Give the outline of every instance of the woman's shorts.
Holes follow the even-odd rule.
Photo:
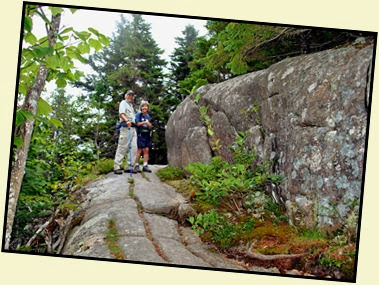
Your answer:
[[[137,145],[139,149],[150,148],[152,145],[151,139],[149,134],[147,134],[145,135],[140,133],[137,137]]]

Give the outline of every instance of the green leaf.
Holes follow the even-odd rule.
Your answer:
[[[99,31],[91,27],[89,27],[88,30],[97,36],[100,34]]]
[[[87,43],[83,42],[78,45],[78,50],[81,52],[79,53],[85,54],[90,52],[90,47]]]
[[[108,46],[110,43],[110,39],[104,35],[103,34],[99,34],[98,37],[98,38],[102,44]]]
[[[77,11],[77,9],[71,8],[68,9],[71,11],[72,15],[73,14]]]
[[[75,50],[74,52],[74,47],[70,47],[66,49],[66,53],[69,58],[73,59],[77,59],[77,56]]]
[[[16,126],[19,126],[23,124],[26,120],[26,119],[23,115],[18,112],[16,114]]]
[[[49,55],[53,53],[54,51],[55,50],[51,47],[43,47],[35,46],[37,47],[33,47],[33,50],[37,56],[37,57],[41,58],[47,55]]]
[[[75,81],[76,80],[75,75],[70,71],[72,70],[68,70],[68,72],[66,74],[66,78],[70,81]]]
[[[37,39],[34,34],[30,33],[29,33],[27,34],[26,34],[24,39],[26,42],[32,44],[30,45],[35,45],[37,43]]]
[[[46,116],[53,111],[53,110],[50,104],[43,99],[41,98],[40,97],[38,103],[37,116],[43,115],[47,115]]]
[[[77,37],[84,41],[86,41],[91,35],[91,34],[85,31],[80,32],[74,31],[75,35],[79,36]]]
[[[29,120],[33,120],[34,118],[34,116],[30,111],[26,110],[19,110],[17,113],[23,114],[21,115],[23,116],[27,119]]]
[[[22,94],[26,95],[27,91],[27,89],[26,84],[21,84],[20,82],[18,92]]]
[[[102,46],[100,42],[97,40],[93,39],[89,39],[89,43],[91,47],[92,47],[97,51],[101,50]]]
[[[198,93],[195,98],[194,100],[196,104],[197,103],[198,103],[201,97],[200,93]]]
[[[19,137],[15,136],[14,138],[14,142],[13,143],[16,147],[20,147],[24,145],[23,140]]]
[[[65,29],[60,33],[61,35],[72,31],[74,30],[72,29],[74,28],[70,27]]]
[[[55,16],[63,12],[61,11],[64,10],[60,7],[49,7],[49,8],[51,11],[53,16]]]
[[[88,64],[88,60],[86,58],[82,57],[82,56],[78,51],[76,54],[76,58],[81,62],[85,64]]]
[[[48,56],[47,58],[46,56],[45,62],[47,67],[51,69],[57,69],[55,68],[59,67],[59,61],[57,56]]]
[[[61,78],[57,80],[56,81],[57,87],[60,88],[64,88],[67,84],[66,80],[62,78]]]
[[[59,128],[63,128],[63,124],[62,123],[59,119],[52,117],[51,116],[50,121],[54,126],[54,127]]]
[[[75,71],[74,77],[75,75],[75,80],[80,80],[81,77],[85,75],[84,74],[82,71],[77,71],[79,70]]]
[[[31,17],[27,16],[25,16],[24,21],[24,29],[29,32],[33,31],[32,30],[33,25],[33,21],[32,21]]]

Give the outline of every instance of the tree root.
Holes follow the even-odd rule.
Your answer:
[[[287,254],[269,255],[265,255],[257,253],[252,252],[253,247],[255,243],[252,243],[246,251],[246,255],[251,258],[260,260],[267,261],[282,259],[289,259],[301,257],[306,255],[306,253],[296,254]]]

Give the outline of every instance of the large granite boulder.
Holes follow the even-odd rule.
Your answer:
[[[369,45],[363,48],[352,46],[286,59],[266,69],[234,78],[222,83],[205,86],[182,102],[169,120],[166,132],[169,165],[183,167],[191,161],[209,162],[213,155],[220,155],[229,161],[234,157],[229,146],[234,142],[238,131],[249,131],[248,143],[254,146],[261,161],[273,160],[273,171],[285,177],[278,194],[285,205],[291,222],[309,227],[320,226],[332,229],[337,228],[349,221],[354,221],[354,214],[361,195],[367,124],[369,111],[370,78],[373,46]],[[208,106],[207,115],[211,118],[213,136],[209,136],[205,123],[200,117],[200,106]],[[214,142],[219,139],[219,147],[215,153]],[[198,92],[202,95],[200,100],[194,98]]]

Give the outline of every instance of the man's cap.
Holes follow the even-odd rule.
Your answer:
[[[133,90],[128,90],[125,95],[130,95],[130,94],[135,96],[135,92],[134,94]]]

